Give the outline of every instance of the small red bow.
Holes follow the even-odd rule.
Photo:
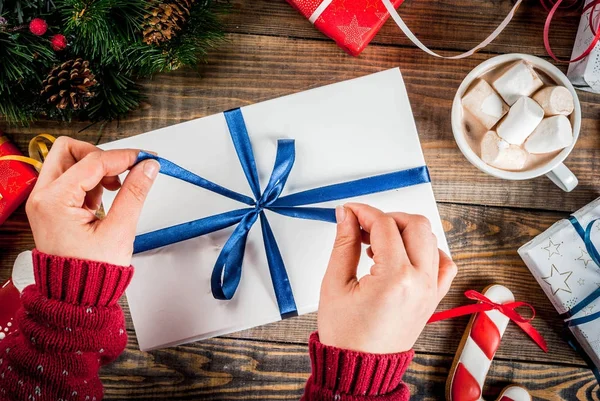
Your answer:
[[[548,348],[546,342],[543,337],[529,322],[535,317],[535,310],[532,305],[520,301],[501,304],[493,302],[482,294],[473,290],[467,290],[464,295],[468,298],[479,302],[475,304],[466,305],[433,314],[427,323],[433,323],[438,321],[471,314],[493,310],[497,310],[514,322],[544,351],[548,353]],[[532,316],[528,318],[524,317],[515,310],[520,307],[526,307],[531,310]]]

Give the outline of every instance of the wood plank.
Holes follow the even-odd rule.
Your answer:
[[[454,0],[435,1],[407,0],[398,10],[401,16],[419,39],[432,49],[450,49],[456,51],[465,51],[474,47],[496,28],[513,6],[514,1]],[[227,30],[234,33],[277,36],[310,39],[331,40],[316,29],[300,14],[284,1],[260,0],[249,2],[236,0],[232,2],[233,11],[225,18]],[[494,53],[518,52],[546,56],[546,51],[543,44],[543,26],[547,13],[538,1],[524,1],[508,28],[484,51]],[[561,13],[553,20],[551,35],[552,46],[557,56],[566,58],[570,57],[580,16],[576,13]],[[414,46],[390,19],[375,37],[372,43],[399,46]],[[378,48],[368,49],[364,53],[378,52]]]
[[[437,61],[419,51],[412,49],[379,46],[377,51],[359,59],[346,57],[324,42],[273,37],[242,35],[229,35],[229,43],[212,55],[212,61],[204,69],[201,77],[187,70],[158,76],[154,80],[145,82],[149,102],[147,106],[131,114],[121,121],[91,127],[78,134],[88,123],[73,123],[41,122],[28,128],[14,128],[9,131],[23,149],[34,134],[47,131],[55,135],[70,135],[95,143],[102,143],[204,116],[232,108],[379,71],[400,65],[408,91],[427,162],[431,171],[437,201],[571,211],[576,210],[598,196],[600,184],[596,178],[598,167],[597,155],[600,148],[600,107],[596,95],[580,92],[583,110],[583,117],[581,137],[567,163],[579,177],[581,185],[574,192],[566,194],[544,177],[528,181],[504,181],[486,175],[469,164],[457,148],[450,129],[449,118],[452,100],[456,89],[465,75],[488,56],[481,53],[467,60],[455,61]]]
[[[134,350],[134,344],[130,343],[128,349],[117,362],[103,369],[101,377],[105,386],[105,400],[135,399],[140,400],[170,399],[205,400],[297,400],[303,393],[303,389],[310,372],[310,365],[306,346],[226,339],[220,338],[165,350],[146,353]],[[514,382],[524,386],[529,389],[536,400],[563,400],[584,399],[592,394],[596,383],[591,371],[581,367],[540,364],[527,364],[496,358],[489,373],[484,395],[488,399],[495,399],[503,387]],[[413,395],[411,400],[443,399],[446,378],[453,357],[418,353],[404,377]]]
[[[449,294],[441,304],[440,309],[448,309],[470,302],[463,295],[464,291],[471,289],[480,290],[493,283],[506,285],[513,290],[517,299],[531,303],[537,310],[537,317],[534,324],[547,340],[552,351],[545,355],[514,325],[510,326],[498,354],[502,358],[513,358],[519,360],[568,363],[583,366],[583,361],[561,338],[561,322],[555,310],[517,254],[517,249],[561,218],[565,217],[565,213],[547,212],[533,212],[525,210],[462,205],[440,204],[439,208],[453,256],[459,267],[459,273]],[[306,342],[310,333],[316,329],[316,315],[312,314],[232,334],[231,338],[265,340],[301,344]],[[21,219],[9,221],[0,232],[0,281],[10,276],[13,261],[19,252],[33,247],[33,242],[29,229]],[[428,326],[415,347],[416,351],[452,353],[457,347],[462,333],[469,318],[461,318]],[[128,327],[133,327],[128,312]],[[127,313],[127,305],[123,299],[122,304]]]

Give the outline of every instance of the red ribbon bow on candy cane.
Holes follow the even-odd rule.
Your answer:
[[[479,302],[475,304],[466,305],[433,314],[427,324],[443,320],[476,313],[497,310],[514,322],[544,351],[548,353],[548,348],[544,338],[529,322],[535,318],[535,310],[532,305],[527,303],[518,301],[501,304],[493,302],[482,294],[473,290],[467,290],[464,295],[468,298]],[[533,315],[529,318],[524,317],[515,310],[520,307],[528,307],[531,311]]]

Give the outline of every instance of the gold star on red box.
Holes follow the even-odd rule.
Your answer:
[[[22,187],[23,186],[19,185],[17,181],[15,181],[13,182],[7,186],[8,193],[15,194],[17,194]]]

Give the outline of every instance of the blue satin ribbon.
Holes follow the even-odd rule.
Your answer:
[[[600,255],[598,251],[591,240],[591,233],[595,223],[600,219],[592,220],[585,229],[581,225],[577,219],[572,215],[569,219],[575,230],[583,241],[590,257],[597,266],[600,267]],[[598,288],[569,310],[560,316],[564,319],[569,319],[581,311],[590,304],[600,298],[600,288]],[[571,319],[566,322],[567,327],[571,327],[576,326],[590,322],[600,318],[600,311],[586,316]]]
[[[297,315],[297,309],[286,269],[274,235],[264,210],[291,217],[335,223],[335,209],[305,206],[314,204],[360,196],[422,184],[431,182],[428,169],[424,166],[312,189],[280,197],[295,161],[295,149],[294,140],[283,139],[278,141],[276,157],[272,174],[265,190],[261,194],[259,178],[250,140],[241,110],[235,109],[224,113],[233,143],[254,198],[230,190],[195,174],[163,158],[140,151],[137,163],[150,158],[160,163],[160,173],[176,178],[247,205],[246,207],[165,228],[137,236],[134,243],[134,254],[154,249],[214,232],[238,224],[218,255],[211,277],[212,294],[216,299],[229,300],[234,296],[240,282],[246,242],[250,230],[256,221],[260,219],[263,238],[270,274],[280,313],[283,318]]]
[[[600,297],[600,288],[598,288],[577,304],[568,311],[560,315],[565,321],[565,330],[563,330],[563,337],[566,341],[584,360],[594,375],[600,385],[600,371],[587,354],[581,345],[568,328],[578,326],[595,320],[600,317],[600,312],[577,318],[571,318]],[[582,240],[590,257],[597,266],[600,267],[600,255],[597,249],[591,240],[591,233],[595,223],[600,219],[592,220],[584,229],[575,216],[570,216],[569,220],[572,225]]]

